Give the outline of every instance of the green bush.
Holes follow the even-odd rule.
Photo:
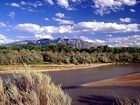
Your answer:
[[[62,64],[62,63],[67,64],[71,63],[74,64],[78,64],[103,63],[139,63],[140,61],[140,48],[138,47],[114,47],[114,48],[106,46],[93,47],[88,49],[86,48],[76,48],[70,47],[66,45],[62,44],[51,44],[47,46],[25,46],[27,45],[21,46],[14,46],[8,47],[0,46],[0,65],[23,64],[23,63],[30,64],[35,64],[47,62],[47,63]]]

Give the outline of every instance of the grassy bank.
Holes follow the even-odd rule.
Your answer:
[[[100,64],[81,64],[77,65],[71,64],[63,64],[59,65],[55,64],[50,64],[44,65],[46,64],[42,65],[43,64],[39,65],[29,65],[26,67],[23,65],[0,65],[0,72],[1,74],[6,73],[17,73],[22,72],[23,68],[26,68],[31,71],[36,72],[41,72],[52,71],[56,71],[71,70],[76,70],[74,69],[80,70],[88,68],[92,68],[99,67],[103,66],[112,65],[112,63],[102,63]]]

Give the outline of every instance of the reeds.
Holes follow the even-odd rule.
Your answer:
[[[25,71],[25,72],[18,74],[17,74],[14,76],[13,76],[12,80],[9,81],[4,83],[2,79],[0,79],[0,105],[71,105],[71,99],[68,95],[63,92],[60,86],[56,86],[55,84],[51,82],[51,78],[47,75],[40,73],[34,73]]]

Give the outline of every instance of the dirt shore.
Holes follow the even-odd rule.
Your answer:
[[[55,64],[48,64],[50,65],[46,64],[48,65],[42,64],[44,65],[40,64],[42,65],[27,65],[29,66],[25,65],[26,66],[22,65],[0,65],[0,74],[11,73],[19,73],[23,71],[24,70],[29,70],[35,72],[42,72],[53,71],[57,71],[72,70],[80,70],[88,68],[92,68],[99,67],[103,66],[112,65],[112,63],[102,63],[100,64],[81,64],[77,65],[71,64],[63,64],[59,65]]]
[[[104,87],[117,86],[121,87],[121,86],[125,87],[124,86],[128,87],[126,86],[131,87],[140,87],[140,73],[135,73],[137,74],[132,74],[120,77],[110,79],[94,82],[80,85],[86,87]]]

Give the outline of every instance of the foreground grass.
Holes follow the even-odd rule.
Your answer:
[[[54,83],[51,82],[51,78],[47,75],[46,75],[39,73],[26,72],[28,71],[19,74],[16,74],[14,75],[12,80],[4,80],[5,82],[5,84],[1,78],[0,81],[0,105],[71,105],[71,98],[61,90],[60,86],[55,86]]]

